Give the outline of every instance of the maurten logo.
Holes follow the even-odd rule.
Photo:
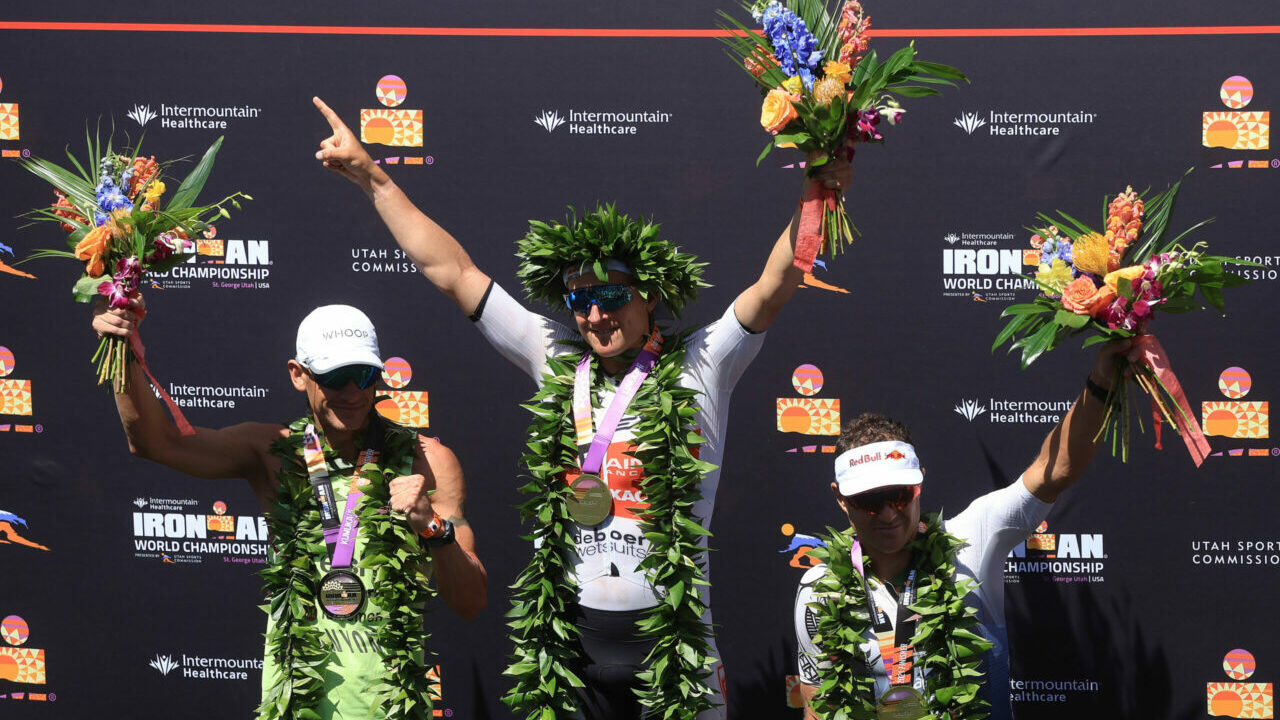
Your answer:
[[[542,127],[550,133],[565,123],[567,121],[559,115],[557,111],[547,111],[545,110],[534,118],[534,123]]]
[[[979,400],[963,400],[961,403],[954,407],[954,411],[961,415],[971,422],[987,411],[986,407],[980,404]]]
[[[988,123],[980,117],[978,112],[972,113],[962,113],[961,117],[954,119],[953,124],[964,130],[967,134],[971,134]]]
[[[149,666],[157,670],[163,675],[167,676],[171,671],[179,667],[178,663],[173,660],[171,656],[167,655],[161,655],[157,654],[154,659],[149,662]]]

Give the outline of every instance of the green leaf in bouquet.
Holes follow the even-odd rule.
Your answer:
[[[1077,239],[1081,235],[1097,232],[1087,225],[1068,214],[1059,210],[1058,213],[1060,219],[1056,219],[1044,214],[1040,214],[1041,217],[1050,222],[1066,233],[1073,240]],[[1064,226],[1063,220],[1072,227],[1070,228]]]
[[[77,302],[87,302],[98,295],[98,289],[101,284],[109,279],[107,276],[91,277],[85,273],[73,286],[72,292]]]
[[[1001,317],[1016,315],[1040,314],[1049,312],[1055,308],[1044,304],[1038,303],[1026,303],[1007,306],[1001,313]]]
[[[42,158],[31,158],[21,160],[22,167],[56,188],[64,194],[79,209],[96,208],[97,204],[95,188],[97,184],[90,184],[80,177],[56,164]]]
[[[1117,295],[1127,298],[1131,300],[1134,298],[1134,292],[1131,279],[1125,277],[1120,277],[1117,282]]]
[[[1097,334],[1089,336],[1082,344],[1080,348],[1084,349],[1099,344],[1104,343],[1112,339],[1112,337],[1106,334]]]
[[[774,136],[774,145],[780,146],[789,143],[793,143],[801,148],[813,141],[812,135],[807,131],[796,131],[798,132],[782,133]]]
[[[1199,291],[1204,299],[1221,314],[1225,316],[1225,305],[1221,290],[1217,288],[1207,285],[1198,285]]]
[[[1091,316],[1078,314],[1067,310],[1059,310],[1055,313],[1054,322],[1058,325],[1075,329],[1079,329],[1088,324]]]
[[[914,64],[918,71],[928,73],[932,75],[950,80],[968,82],[968,78],[960,71],[954,67],[938,63],[916,60]]]
[[[217,153],[223,141],[223,136],[219,136],[207,150],[197,165],[183,181],[166,206],[166,210],[177,210],[189,208],[194,205],[195,199],[203,188],[213,167]]]
[[[916,85],[894,85],[889,87],[889,91],[896,95],[904,97],[922,97],[941,94],[939,90],[931,87]]]
[[[1008,340],[1023,332],[1033,332],[1039,325],[1047,320],[1041,316],[1030,314],[1021,314],[1011,319],[997,336],[991,347],[991,352],[993,352]],[[1010,352],[1015,348],[1011,347]]]
[[[764,158],[770,154],[774,147],[774,142],[770,140],[759,155],[756,161],[757,167],[764,159]]]
[[[1169,251],[1176,242],[1161,245],[1161,239],[1168,224],[1181,183],[1194,168],[1188,168],[1184,175],[1163,192],[1149,199],[1144,199],[1144,222],[1141,242],[1131,255],[1135,264],[1145,263],[1152,255]]]

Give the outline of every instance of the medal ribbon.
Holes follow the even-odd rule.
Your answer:
[[[605,413],[598,431],[593,433],[593,408],[590,395],[591,373],[589,351],[582,355],[575,371],[573,404],[575,427],[579,449],[590,444],[581,463],[581,471],[586,474],[599,475],[605,456],[623,414],[634,398],[641,384],[652,369],[661,350],[662,338],[655,325],[651,331],[649,339],[632,363]]]
[[[912,672],[914,652],[913,636],[920,616],[908,606],[915,602],[917,570],[912,569],[909,573],[902,592],[898,597],[897,620],[895,628],[887,628],[887,613],[876,606],[876,620],[885,622],[877,628],[877,637],[879,642],[882,660],[891,686],[906,685],[912,684],[913,676]]]
[[[338,568],[351,567],[359,523],[358,508],[364,493],[359,489],[369,482],[360,476],[364,465],[378,461],[382,436],[382,427],[375,414],[367,430],[368,439],[365,448],[359,453],[340,522],[320,436],[314,424],[308,424],[304,430],[303,454],[315,498],[319,508],[325,541],[331,555],[331,567]]]

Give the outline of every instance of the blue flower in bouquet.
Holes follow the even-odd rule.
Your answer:
[[[101,178],[96,190],[96,197],[99,211],[95,213],[95,223],[99,225],[104,224],[112,212],[122,209],[131,212],[133,208],[133,204],[110,176],[105,175]]]
[[[775,56],[779,62],[780,68],[787,76],[799,76],[807,89],[811,90],[815,79],[813,73],[822,59],[822,51],[817,49],[817,41],[805,24],[794,12],[775,2],[770,4],[764,11],[761,17],[761,24],[774,49]]]
[[[1041,249],[1041,264],[1048,265],[1052,265],[1053,259],[1061,259],[1070,268],[1073,264],[1072,244],[1070,242],[1058,237],[1050,237],[1045,239]]]

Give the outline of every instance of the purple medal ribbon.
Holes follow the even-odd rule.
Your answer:
[[[322,514],[323,528],[323,534],[331,556],[331,568],[346,568],[352,565],[359,522],[358,508],[364,493],[359,489],[361,470],[365,464],[376,461],[379,452],[381,425],[372,421],[368,430],[370,441],[357,457],[355,471],[352,476],[340,524],[329,520],[333,512],[321,501]],[[333,497],[327,466],[323,453],[321,440],[313,424],[308,424],[304,431],[304,456],[313,488],[321,487],[328,488],[327,495],[331,504]]]
[[[648,342],[635,359],[606,411],[599,428],[592,439],[584,460],[581,465],[581,471],[586,474],[599,475],[608,449],[622,416],[656,362],[661,341],[655,330],[654,335],[657,341]],[[591,352],[583,354],[576,368],[574,386],[574,409],[576,417],[590,417],[592,410],[589,391],[591,370],[590,365]]]

